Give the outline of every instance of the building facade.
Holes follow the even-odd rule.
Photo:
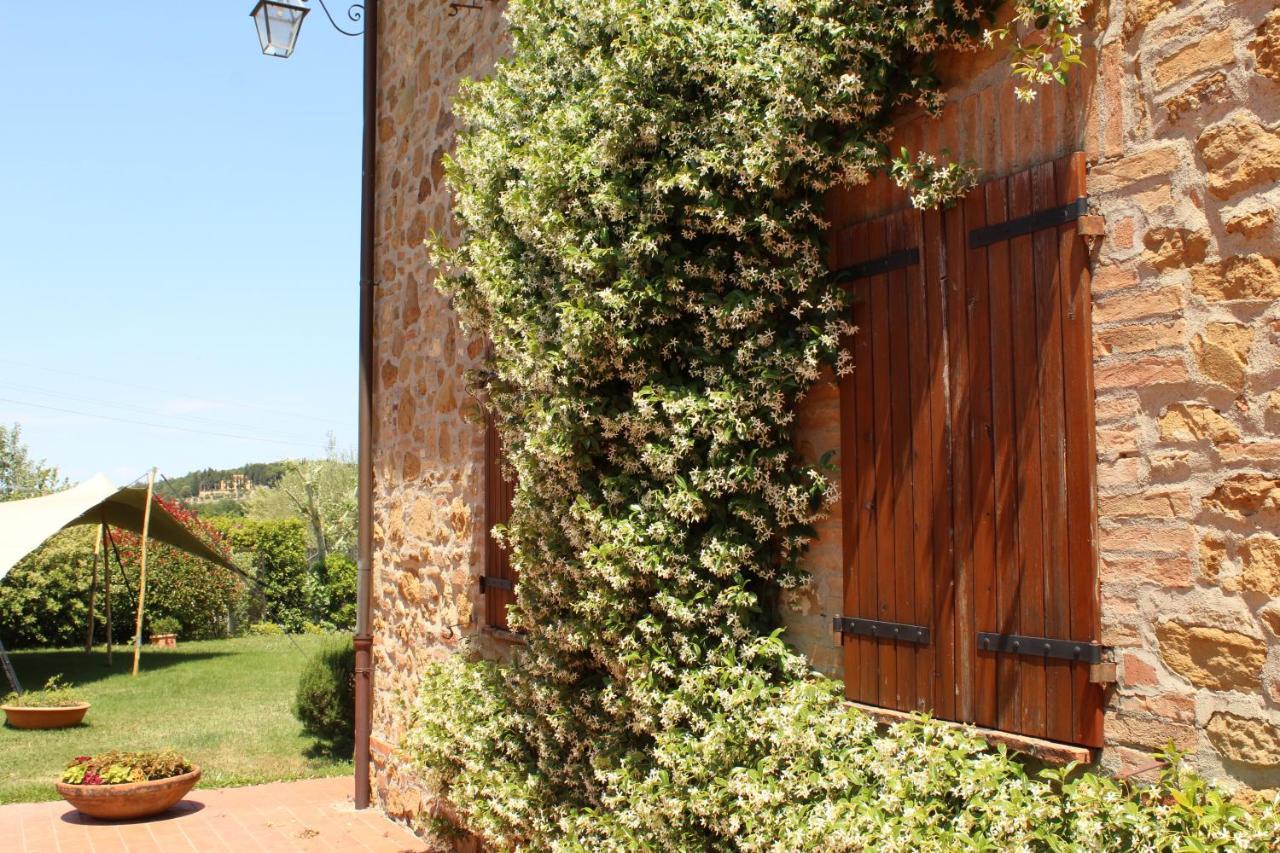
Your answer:
[[[802,403],[795,440],[807,455],[839,451],[843,500],[822,524],[808,560],[813,582],[779,604],[789,637],[822,672],[844,680],[850,700],[889,710],[926,710],[979,726],[1047,758],[1085,755],[1118,772],[1148,772],[1151,753],[1172,741],[1202,772],[1236,786],[1280,787],[1280,205],[1280,13],[1269,0],[1101,0],[1089,14],[1085,67],[1029,105],[1017,102],[1003,49],[948,57],[940,64],[949,99],[941,117],[902,114],[893,144],[978,162],[984,183],[952,211],[918,214],[896,188],[879,183],[830,198],[832,267],[844,270],[855,301],[854,378],[821,382]],[[485,75],[507,48],[501,2],[455,10],[439,0],[384,0],[380,9],[377,113],[374,446],[374,696],[372,720],[375,799],[394,817],[431,810],[398,748],[422,664],[468,640],[484,654],[500,656],[517,640],[493,614],[504,588],[486,532],[494,517],[493,442],[465,374],[482,364],[486,342],[460,329],[422,243],[431,230],[456,237],[442,165],[458,130],[451,106],[460,79]],[[876,636],[889,625],[929,631],[928,643]],[[892,341],[875,331],[884,316],[914,331]],[[1029,656],[1017,639],[1070,642]]]

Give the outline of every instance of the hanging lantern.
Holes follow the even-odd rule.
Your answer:
[[[288,58],[294,50],[303,20],[310,10],[299,2],[280,2],[280,0],[259,0],[251,13],[256,25],[263,53],[268,56]]]

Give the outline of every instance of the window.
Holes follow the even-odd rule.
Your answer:
[[[948,211],[901,211],[835,233],[834,264],[849,290],[857,333],[850,338],[854,369],[841,383],[845,559],[842,619],[846,696],[855,701],[1091,747],[1102,744],[1102,686],[1089,682],[1089,665],[1098,658],[1092,350],[1087,250],[1075,226],[1084,209],[1085,163],[1080,153],[984,184]]]
[[[499,546],[492,533],[493,526],[504,524],[510,519],[515,484],[506,479],[503,470],[503,455],[500,437],[492,418],[486,419],[485,458],[485,573],[481,579],[481,588],[485,596],[485,625],[503,631],[510,630],[507,618],[507,610],[514,598],[514,587],[517,577],[511,563],[510,552]]]

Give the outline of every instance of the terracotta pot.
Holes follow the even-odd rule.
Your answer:
[[[149,645],[161,647],[176,647],[176,634],[154,634],[150,636]]]
[[[26,707],[7,705],[0,706],[5,713],[7,722],[11,727],[22,729],[48,729],[68,727],[79,724],[90,707],[90,703],[76,703],[78,704],[59,707]]]
[[[56,786],[58,793],[81,813],[96,818],[107,820],[122,820],[152,816],[163,812],[175,805],[192,789],[201,776],[201,770],[197,765],[188,773],[166,779],[113,785],[76,785],[59,782]]]

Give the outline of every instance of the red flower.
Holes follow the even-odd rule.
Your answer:
[[[85,775],[82,784],[89,785],[98,785],[102,784],[102,778],[96,771],[88,771]]]
[[[73,760],[73,764],[82,764],[87,762],[91,760],[91,756],[85,755],[81,756],[76,756]]]

